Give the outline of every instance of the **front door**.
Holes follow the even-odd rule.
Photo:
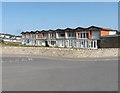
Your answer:
[[[66,47],[69,47],[69,40],[66,40]]]
[[[81,41],[80,44],[80,48],[84,48],[84,41]]]
[[[48,47],[49,47],[48,42],[49,41],[45,41],[45,46]]]

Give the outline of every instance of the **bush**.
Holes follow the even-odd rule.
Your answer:
[[[4,40],[0,40],[0,43],[3,44],[4,44]]]

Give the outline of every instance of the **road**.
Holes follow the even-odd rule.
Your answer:
[[[118,90],[118,63],[117,58],[103,58],[105,59],[97,58],[86,59],[82,58],[80,59],[70,58],[62,58],[58,57],[52,58],[54,57],[33,56],[24,56],[18,55],[20,56],[10,55],[3,55],[2,60],[2,73],[3,71],[2,77],[3,91],[114,91]]]

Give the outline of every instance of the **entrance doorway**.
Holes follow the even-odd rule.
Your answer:
[[[45,46],[48,47],[49,47],[48,41],[45,41]]]
[[[80,44],[80,48],[84,48],[84,41],[81,41]]]

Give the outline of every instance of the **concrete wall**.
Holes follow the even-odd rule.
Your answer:
[[[52,56],[67,57],[74,58],[89,57],[117,57],[118,55],[118,48],[114,48],[100,49],[93,50],[87,49],[75,49],[59,48],[48,48],[42,47],[44,48],[38,47],[1,47],[2,49],[2,51],[0,51],[0,54],[11,54],[9,55],[15,54],[30,55],[37,55]]]

